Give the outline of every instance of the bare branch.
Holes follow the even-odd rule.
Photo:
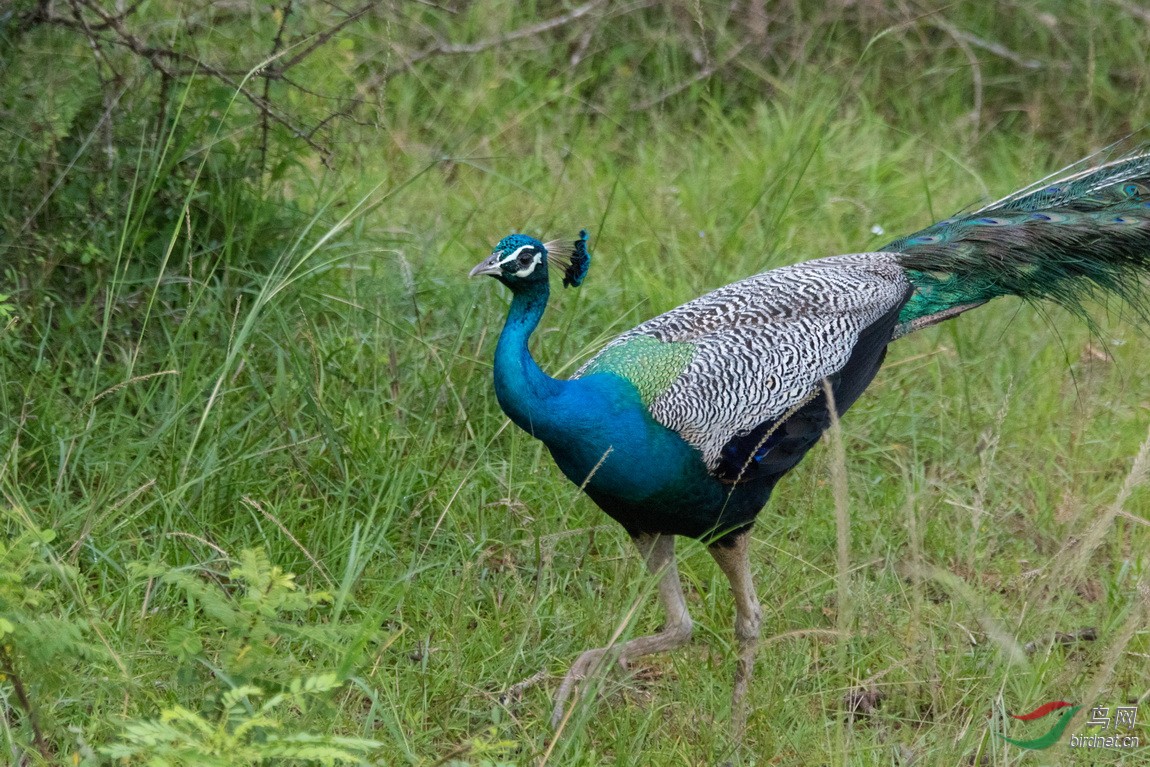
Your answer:
[[[607,0],[593,0],[556,17],[522,27],[505,34],[469,43],[457,44],[441,40],[408,57],[398,69],[378,75],[367,84],[367,88],[376,88],[391,79],[411,69],[418,63],[429,58],[442,55],[458,55],[479,53],[513,41],[533,37],[560,28],[585,16],[598,7],[605,4]]]
[[[281,10],[281,15],[270,53],[269,58],[273,60],[279,56],[283,46],[285,29],[293,8],[292,0],[286,0],[284,6]],[[261,174],[265,171],[268,151],[268,143],[270,126],[268,112],[261,110],[260,115],[260,129],[259,166]],[[266,103],[270,100],[271,78],[266,76],[263,81],[263,90],[262,97]]]
[[[266,163],[269,126],[273,123],[282,126],[311,149],[322,155],[326,164],[331,154],[330,148],[316,139],[316,135],[337,116],[349,115],[363,103],[353,97],[346,108],[337,110],[315,125],[310,126],[299,123],[271,98],[271,80],[282,80],[294,88],[300,87],[283,76],[287,70],[297,65],[356,21],[364,17],[379,2],[368,2],[347,14],[343,19],[315,35],[289,57],[278,63],[277,58],[283,57],[286,46],[287,21],[294,9],[293,0],[286,0],[267,62],[254,69],[239,70],[214,65],[191,53],[153,45],[129,29],[124,23],[143,3],[137,0],[116,14],[105,8],[98,0],[68,0],[72,17],[52,15],[50,2],[41,3],[29,20],[73,29],[85,35],[96,56],[119,79],[118,75],[101,51],[108,45],[125,49],[145,61],[167,82],[180,78],[203,76],[217,80],[232,89],[255,108],[259,119],[261,167]],[[248,79],[263,80],[262,87],[248,83]]]
[[[378,3],[368,2],[350,14],[343,20],[316,36],[311,43],[296,54],[273,69],[273,75],[280,75],[302,61],[317,49],[325,44],[346,27],[358,20]]]

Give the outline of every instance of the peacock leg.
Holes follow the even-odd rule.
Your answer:
[[[735,632],[739,647],[739,655],[736,667],[732,701],[732,731],[735,742],[741,742],[745,728],[747,715],[745,697],[752,674],[761,625],[761,610],[753,584],[748,554],[749,529],[708,547],[709,551],[730,582],[736,606]]]
[[[646,655],[670,650],[683,646],[690,640],[693,626],[677,571],[674,549],[675,544],[673,535],[641,534],[633,539],[645,560],[648,570],[659,578],[658,588],[660,601],[665,609],[667,618],[662,630],[655,634],[632,639],[620,645],[589,650],[582,653],[569,670],[556,695],[551,725],[556,728],[563,719],[565,702],[578,681],[586,678],[605,658],[617,653],[617,663],[625,669],[629,660]]]

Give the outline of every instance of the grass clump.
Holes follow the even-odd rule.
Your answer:
[[[256,686],[237,686],[221,695],[219,720],[213,722],[194,712],[179,706],[164,710],[159,719],[130,723],[125,726],[121,741],[100,750],[113,758],[151,765],[205,765],[213,767],[241,764],[281,763],[286,760],[327,765],[362,763],[367,753],[379,749],[382,744],[364,739],[296,732],[281,736],[276,733],[286,727],[277,710],[286,705],[304,707],[310,695],[325,693],[340,686],[333,674],[293,681],[288,691],[263,700],[265,692]]]
[[[342,649],[345,669],[357,666],[364,647],[379,640],[373,628],[324,621],[318,606],[332,601],[330,593],[299,590],[292,575],[271,564],[262,550],[244,550],[223,583],[208,583],[205,578],[221,579],[218,573],[136,566],[131,573],[180,592],[186,601],[187,619],[170,627],[165,643],[175,670],[171,680],[173,691],[220,689],[217,695],[208,694],[208,714],[178,703],[164,708],[158,718],[125,722],[119,741],[99,749],[103,754],[135,763],[161,765],[228,765],[273,763],[360,764],[384,745],[376,740],[301,730],[301,721],[318,706],[322,723],[331,698],[347,681],[338,673],[294,676],[311,664],[298,656],[310,643]]]

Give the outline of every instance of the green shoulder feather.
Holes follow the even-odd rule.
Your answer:
[[[695,350],[694,345],[688,342],[664,342],[650,336],[636,335],[618,343],[607,346],[580,371],[580,378],[599,373],[612,373],[631,382],[636,388],[644,405],[648,406],[678,378],[694,356]]]

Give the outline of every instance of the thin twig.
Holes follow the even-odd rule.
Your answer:
[[[273,39],[272,46],[268,58],[273,61],[281,54],[287,22],[293,10],[293,0],[286,0],[281,12],[279,24]],[[266,172],[270,125],[267,112],[260,111],[259,169],[261,176]],[[264,77],[262,96],[265,101],[270,102],[270,93],[272,77]]]
[[[828,379],[823,379],[822,385],[830,423],[827,431],[831,446],[830,466],[836,521],[837,579],[837,627],[843,636],[849,636],[851,624],[849,597],[850,575],[850,519],[846,453],[840,421],[832,385]]]
[[[11,684],[15,693],[20,707],[23,711],[32,732],[33,742],[37,750],[45,760],[52,762],[52,752],[44,736],[36,711],[24,685],[8,646],[0,643],[0,670]]]
[[[1045,65],[1042,61],[1027,58],[1013,51],[999,43],[981,38],[959,29],[950,23],[935,16],[929,16],[928,22],[939,29],[945,32],[957,41],[962,41],[1012,62],[1021,67],[1029,69],[1042,69]]]
[[[1119,7],[1131,15],[1150,25],[1150,9],[1145,8],[1124,0],[1110,0],[1111,3]]]
[[[502,694],[498,696],[498,700],[501,705],[506,705],[510,702],[519,699],[526,690],[536,685],[544,680],[548,677],[548,673],[545,669],[537,672],[531,676],[507,688]]]
[[[1054,570],[1076,578],[1081,575],[1088,560],[1101,543],[1112,527],[1115,520],[1122,512],[1133,492],[1150,477],[1150,430],[1147,435],[1133,461],[1130,469],[1113,503],[1101,514],[1095,520],[1080,538],[1066,545],[1052,561],[1051,566]]]
[[[503,35],[465,44],[456,44],[438,43],[425,51],[426,55],[437,53],[450,55],[473,54],[517,40],[537,36],[570,23],[584,16],[598,6],[603,4],[606,0],[593,0],[564,14],[519,28]]]
[[[328,587],[333,590],[337,587],[326,568],[317,559],[279,519],[269,512],[257,501],[249,496],[245,495],[243,501],[258,511],[267,519],[277,526],[280,530],[309,560],[327,583]]]
[[[281,76],[286,71],[302,61],[317,49],[325,44],[345,28],[359,19],[379,3],[369,2],[353,11],[344,19],[330,28],[316,35],[311,42],[293,56],[285,60],[277,66],[269,70],[269,76]]]
[[[691,77],[661,92],[654,97],[639,103],[631,107],[631,111],[644,111],[661,103],[671,97],[681,92],[696,83],[709,78],[724,68],[732,61],[750,44],[750,40],[744,40],[738,44],[719,61],[701,70]]]

